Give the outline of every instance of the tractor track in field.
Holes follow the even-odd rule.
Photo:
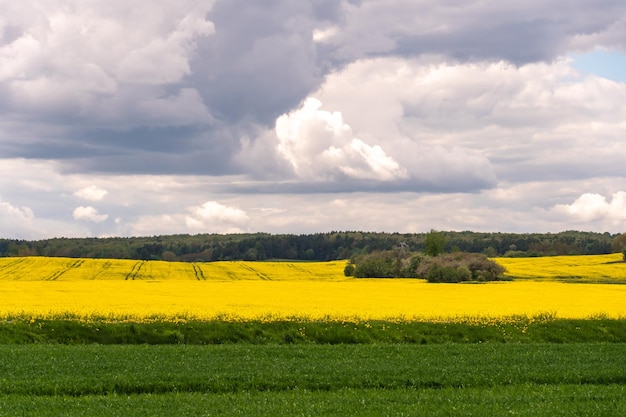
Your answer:
[[[107,272],[110,267],[111,269],[112,263],[111,261],[107,261],[102,264],[102,268],[96,273],[94,274],[92,278],[93,280],[97,279],[100,275]]]
[[[135,263],[132,268],[130,272],[126,275],[125,280],[135,280],[143,267],[145,264],[147,262],[142,260]]]
[[[73,269],[79,268],[80,266],[84,264],[85,260],[83,259],[79,259],[67,265],[66,269],[56,271],[46,278],[45,279],[45,280],[54,281],[58,280],[59,278],[67,272]]]
[[[248,270],[252,272],[262,280],[272,280],[272,278],[266,274],[259,271],[248,265],[244,264],[240,264],[241,267]]]
[[[206,277],[205,277],[203,272],[201,268],[196,263],[192,263],[192,265],[194,273],[195,276],[198,281],[205,280],[206,282]]]

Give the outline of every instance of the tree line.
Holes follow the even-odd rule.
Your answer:
[[[410,252],[422,252],[426,250],[428,233],[395,233],[344,231],[334,231],[326,233],[304,234],[274,234],[262,233],[240,234],[225,234],[169,235],[146,237],[76,238],[57,238],[33,241],[9,239],[0,239],[0,256],[38,256],[180,261],[190,262],[228,260],[268,260],[273,259],[325,261],[350,258],[379,251],[388,251],[400,246]],[[523,234],[441,231],[444,252],[457,252],[480,253],[489,256],[541,256],[587,254],[603,254],[623,251],[626,247],[626,234],[618,234],[572,231],[557,233],[535,233]]]

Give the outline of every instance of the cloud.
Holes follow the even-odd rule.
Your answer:
[[[497,60],[504,59],[519,65],[534,62],[549,61],[573,48],[585,49],[599,43],[607,47],[613,46],[623,50],[626,45],[623,36],[625,4],[618,0],[603,1],[601,11],[593,0],[576,1],[576,7],[564,9],[558,1],[539,1],[520,3],[493,0],[457,2],[452,5],[434,1],[417,2],[409,0],[396,1],[392,4],[373,0],[364,0],[357,2],[344,2],[344,13],[339,32],[326,42],[334,46],[333,57],[344,62],[375,56],[416,56],[434,53],[465,61]]]
[[[318,190],[373,190],[370,181],[386,183],[378,189],[417,191],[461,191],[472,192],[493,187],[500,181],[605,177],[619,171],[626,154],[626,148],[619,146],[621,136],[626,130],[626,110],[622,104],[626,98],[626,84],[578,73],[566,57],[553,62],[516,66],[506,62],[457,63],[433,56],[416,59],[380,58],[359,61],[329,75],[319,89],[298,107],[278,118],[273,132],[259,134],[256,140],[246,140],[237,161],[241,169],[260,178],[290,178],[289,171],[300,181],[302,191],[311,190],[310,182]],[[299,188],[292,182],[273,184],[279,189]]]
[[[572,204],[557,205],[553,208],[556,212],[563,213],[578,221],[586,222],[604,220],[617,224],[624,224],[626,221],[626,192],[619,191],[614,193],[609,201],[605,196],[594,193],[585,193],[581,195]]]
[[[6,236],[26,234],[32,237],[33,235],[33,222],[35,218],[34,214],[31,208],[27,207],[16,207],[7,202],[0,199],[0,227]]]
[[[331,69],[327,59],[320,54],[313,39],[312,33],[321,23],[341,18],[341,2],[276,0],[270,3],[251,3],[246,0],[232,0],[216,2],[209,15],[216,28],[213,36],[199,39],[197,53],[192,63],[192,74],[189,79],[199,90],[204,100],[218,118],[229,124],[256,123],[266,126],[274,125],[276,117],[294,107],[323,81],[323,75]]]
[[[114,122],[147,123],[151,120],[174,119],[177,124],[193,122],[207,121],[206,108],[193,88],[178,86],[191,71],[190,62],[199,38],[210,36],[214,33],[214,26],[206,17],[213,2],[198,3],[193,1],[165,2],[156,7],[151,2],[137,1],[131,9],[118,0],[106,4],[88,3],[72,0],[42,4],[35,1],[25,0],[18,5],[7,5],[3,12],[14,35],[0,43],[0,86],[5,93],[1,105],[40,121],[44,115],[59,122],[98,124]],[[157,111],[142,120],[126,119],[126,110],[137,106]],[[181,115],[179,110],[157,100],[178,100],[172,105],[194,105],[190,114]]]
[[[100,201],[108,194],[107,190],[94,185],[90,185],[90,186],[82,188],[73,193],[78,197],[86,200],[93,201]]]
[[[138,1],[131,11],[117,0],[104,6],[70,0],[42,5],[30,0],[6,7],[6,34],[0,42],[0,93],[0,106],[13,134],[5,142],[11,156],[34,158],[60,154],[70,170],[175,173],[235,173],[237,152],[245,152],[241,139],[254,141],[254,133],[272,128],[280,115],[295,111],[307,97],[317,97],[329,111],[341,113],[358,141],[332,154],[345,167],[361,161],[360,166],[334,172],[351,178],[396,178],[409,169],[388,143],[388,133],[364,128],[362,118],[319,92],[341,86],[332,84],[360,66],[369,70],[370,85],[380,73],[380,86],[390,74],[384,67],[396,70],[395,62],[408,62],[409,76],[423,57],[436,53],[445,64],[431,70],[433,85],[440,88],[467,70],[465,89],[470,90],[471,80],[492,62],[512,62],[520,65],[545,59],[549,63],[585,34],[617,31],[622,3],[607,0],[600,12],[596,5],[582,0],[577,7],[560,12],[558,21],[549,17],[556,7],[551,3],[535,3],[520,7],[499,2],[458,4],[453,7],[399,0],[392,5],[378,2],[277,1],[262,7],[238,0],[226,2],[165,2],[156,7],[150,2]],[[461,129],[471,118],[461,112],[464,102],[454,103],[455,97],[436,97],[429,110],[412,103],[394,102],[383,89],[380,100],[361,103],[380,113],[380,117],[367,112],[372,127],[397,107],[407,113],[387,120],[392,128],[406,128],[424,113],[427,121]],[[474,158],[481,156],[484,167],[490,156],[459,144],[449,144],[442,136],[437,144],[448,153],[455,147]],[[478,110],[501,97],[483,92],[483,97],[470,104]],[[494,184],[494,175],[484,172],[476,180],[476,189]],[[404,83],[395,83],[409,95],[414,88],[405,76]],[[163,135],[169,136],[167,155],[153,155],[164,146]],[[370,31],[374,22],[387,22],[376,31]],[[484,77],[474,91],[484,87],[489,78]],[[428,145],[413,154],[429,154]],[[390,174],[394,160],[401,170]],[[513,117],[522,120],[524,111],[517,111]],[[459,83],[453,82],[448,90],[455,91]],[[475,127],[483,115],[476,113]],[[37,124],[43,133],[33,134]]]
[[[344,119],[348,121],[355,135],[367,142],[375,141],[414,178],[433,182],[429,176],[436,176],[435,184],[451,184],[457,179],[473,179],[474,189],[494,186],[496,180],[522,180],[553,176],[563,178],[597,176],[608,176],[619,171],[621,162],[626,156],[626,149],[617,145],[620,137],[626,130],[626,110],[622,104],[626,97],[626,84],[591,76],[583,76],[574,70],[566,58],[552,62],[516,66],[506,62],[456,63],[434,56],[416,59],[380,58],[356,62],[329,76],[316,95],[328,108],[340,109]]]
[[[100,214],[97,209],[91,206],[80,206],[75,208],[73,212],[73,218],[76,220],[83,220],[95,223],[101,223],[108,219],[109,216],[106,214]]]
[[[134,1],[131,8],[121,0],[102,2],[59,0],[0,1],[0,192],[7,221],[1,230],[14,236],[115,235],[242,230],[259,230],[302,233],[345,228],[396,231],[467,228],[485,230],[553,230],[581,227],[615,230],[624,226],[615,210],[615,194],[625,189],[623,170],[626,126],[626,83],[577,72],[569,56],[599,49],[626,51],[626,3],[619,0],[577,0],[574,7],[564,7],[557,1],[505,2],[493,0],[445,3],[434,1],[319,0],[255,2],[240,0],[198,2],[194,0]],[[67,216],[81,204],[82,222]],[[578,201],[583,189],[593,196]]]
[[[494,186],[496,179],[494,169],[482,151],[460,143],[445,146],[443,140],[435,141],[437,133],[408,125],[414,120],[411,113],[419,102],[424,107],[420,117],[426,122],[431,114],[440,117],[427,104],[420,89],[421,84],[430,83],[430,76],[446,77],[450,69],[457,70],[454,66],[440,65],[433,68],[428,62],[393,59],[379,59],[357,62],[338,73],[332,74],[315,94],[323,99],[311,96],[298,108],[277,118],[275,127],[276,143],[268,136],[264,137],[256,150],[266,153],[269,147],[276,147],[278,160],[288,161],[300,180],[333,182],[354,180],[354,189],[363,189],[364,181],[394,182],[395,189],[414,190],[440,190],[479,189]],[[462,86],[471,82],[462,78],[463,66],[460,67],[458,77],[452,81]],[[255,159],[254,150],[247,146],[245,159]],[[458,96],[462,106],[463,90],[453,93]],[[339,109],[334,111],[326,111],[322,107]],[[424,93],[432,90],[422,87]],[[449,85],[451,80],[440,81]]]
[[[214,26],[212,22],[205,20],[204,15],[208,12],[207,7],[199,7],[196,2],[194,11],[173,22],[173,26],[167,35],[148,40],[146,32],[138,32],[137,46],[131,49],[129,53],[124,55],[117,70],[117,74],[120,81],[144,84],[166,84],[180,82],[185,75],[190,74],[189,59],[189,52],[195,48],[194,40],[198,36],[207,36],[214,33]],[[159,71],[155,71],[158,66]]]
[[[405,171],[398,163],[388,156],[379,145],[372,146],[353,136],[349,125],[344,123],[340,112],[330,112],[321,110],[322,103],[314,98],[309,98],[303,104],[301,108],[278,118],[276,122],[277,148],[279,152],[293,167],[299,178],[317,180],[336,180],[342,177],[384,181],[406,177]]]
[[[247,225],[249,218],[246,212],[235,207],[224,205],[215,201],[207,201],[201,205],[191,209],[191,214],[186,217],[185,221],[188,228],[193,230],[207,232],[241,232],[243,227]]]
[[[12,64],[3,68],[3,79],[29,78],[46,68],[51,69],[56,77],[72,75],[74,70],[93,65],[112,75],[117,81],[156,84],[176,82],[189,73],[188,58],[197,37],[211,35],[214,31],[213,24],[204,18],[211,7],[211,2],[204,2],[202,6],[188,0],[174,4],[163,3],[156,8],[149,2],[140,2],[130,9],[116,0],[105,5],[89,4],[79,1],[50,2],[43,6],[35,1],[22,1],[20,7],[9,7],[5,16],[11,19],[13,30],[20,34],[2,48],[2,60]]]
[[[127,225],[121,227],[122,234],[128,234],[134,236],[150,236],[162,234],[178,234],[187,229],[181,216],[166,214],[162,214],[160,215],[144,215],[134,220]],[[117,219],[119,224],[123,221],[121,219]]]

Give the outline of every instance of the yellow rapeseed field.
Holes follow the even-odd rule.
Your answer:
[[[446,320],[473,317],[492,318],[549,313],[561,317],[586,317],[597,315],[612,317],[626,317],[626,286],[606,284],[571,284],[549,280],[544,282],[528,280],[482,284],[430,284],[418,279],[358,279],[343,277],[345,261],[305,263],[291,262],[238,262],[186,263],[146,261],[79,259],[32,257],[0,259],[0,317],[23,315],[38,317],[69,315],[84,318],[103,316],[116,320],[144,320],[154,318],[172,320],[193,318],[238,320],[253,319],[270,320],[285,319],[364,320],[382,319],[399,320]]]
[[[548,257],[514,258],[499,258],[493,259],[507,269],[506,275],[516,279],[549,280],[572,282],[599,283],[619,283],[626,284],[626,264],[621,253],[605,255],[560,256]]]

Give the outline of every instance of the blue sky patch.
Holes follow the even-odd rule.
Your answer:
[[[626,82],[626,55],[618,52],[598,49],[588,53],[571,55],[571,58],[574,60],[573,67],[581,72],[589,74],[594,74],[601,77],[621,82]]]

